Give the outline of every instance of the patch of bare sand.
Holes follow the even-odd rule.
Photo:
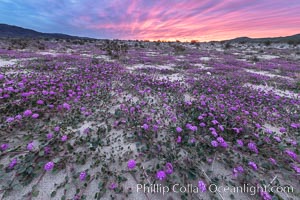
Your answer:
[[[156,79],[161,80],[165,80],[165,79],[173,82],[177,81],[182,82],[184,81],[184,76],[182,74],[176,73],[174,74],[159,74],[156,78]]]
[[[16,62],[15,60],[6,60],[0,59],[0,67],[8,67],[13,65],[17,63]]]
[[[244,83],[244,87],[248,87],[259,91],[263,91],[267,93],[273,93],[279,96],[284,97],[296,99],[299,98],[299,94],[297,94],[291,91],[285,91],[277,89],[274,88],[270,86],[260,85],[255,85],[250,83],[246,83],[245,85]]]
[[[174,65],[168,64],[170,65],[149,65],[141,64],[137,64],[132,66],[127,66],[127,69],[129,69],[129,71],[133,71],[137,69],[145,69],[149,68],[160,69],[173,70]]]
[[[267,71],[258,71],[250,69],[245,69],[246,72],[257,74],[266,76],[271,77],[278,77],[286,79],[293,80],[292,78],[285,76],[284,76],[273,74]]]

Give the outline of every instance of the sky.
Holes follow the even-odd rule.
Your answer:
[[[104,39],[163,40],[173,41],[176,40],[185,41],[196,40],[200,41],[223,40],[244,36],[256,38],[263,37],[269,37],[286,36],[300,33],[300,0],[0,0],[0,23],[15,25],[36,30],[41,32],[60,33]]]

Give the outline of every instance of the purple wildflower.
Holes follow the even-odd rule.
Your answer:
[[[238,172],[236,168],[233,168],[233,172],[231,173],[233,173],[233,177],[237,177],[238,176]]]
[[[60,127],[58,126],[57,125],[54,129],[55,132],[59,132],[60,131]]]
[[[177,117],[175,116],[174,115],[171,119],[173,123],[174,121],[174,124],[177,120]]]
[[[236,168],[239,173],[243,173],[244,171],[244,170],[242,166],[239,166]]]
[[[51,95],[55,95],[57,93],[53,91],[50,91],[49,94]]]
[[[260,195],[263,199],[264,200],[272,200],[272,196],[267,192],[262,190],[260,190]]]
[[[5,143],[3,145],[2,143],[0,147],[1,151],[4,151],[8,149],[9,148],[9,144]]]
[[[63,105],[63,109],[64,107],[66,110],[70,110],[71,108],[71,106],[67,103],[63,103],[62,107]]]
[[[237,143],[239,147],[243,147],[243,145],[244,145],[242,140],[238,139],[237,142]]]
[[[262,126],[258,123],[255,124],[256,128],[260,129],[261,127]]]
[[[130,113],[134,113],[135,111],[135,107],[131,107],[130,109]]]
[[[202,122],[203,123],[198,124],[202,127],[205,127],[206,125],[206,124]]]
[[[297,154],[294,152],[290,150],[285,150],[285,153],[290,157],[295,160],[297,159]]]
[[[159,129],[158,125],[153,125],[153,131],[156,131],[154,132],[158,131],[158,127]]]
[[[240,174],[241,174],[245,171],[244,170],[242,166],[238,166],[234,168],[233,169],[233,176],[236,177]]]
[[[46,136],[48,140],[52,139],[53,137],[53,133],[48,133]]]
[[[200,120],[204,119],[203,116],[199,115],[201,116],[198,116],[198,120]]]
[[[128,161],[127,165],[129,169],[134,169],[136,165],[136,161],[132,159]]]
[[[44,152],[45,154],[49,154],[51,150],[52,149],[48,146],[45,146],[44,148]]]
[[[44,96],[48,95],[50,93],[47,91],[43,90],[42,93]]]
[[[212,127],[210,127],[209,130],[212,131],[216,131],[216,129]]]
[[[222,131],[224,131],[224,127],[222,125],[218,125],[219,129]]]
[[[67,141],[68,138],[67,135],[63,135],[61,138],[62,143],[63,142]]]
[[[113,190],[117,188],[117,183],[114,183],[114,182],[110,184],[109,189],[112,190]]]
[[[267,143],[271,143],[271,142],[270,138],[266,136],[265,138],[264,136],[264,141]]]
[[[290,140],[288,141],[291,145],[296,146],[297,145],[297,141],[295,140]]]
[[[166,163],[165,170],[166,174],[172,174],[173,172],[173,167],[171,163]]]
[[[42,100],[38,100],[37,103],[39,105],[43,105],[44,103],[44,101]]]
[[[211,132],[214,137],[217,137],[218,135],[216,131],[213,131]]]
[[[191,145],[192,144],[196,142],[196,139],[195,138],[191,138],[190,141]]]
[[[27,150],[32,151],[34,147],[33,142],[29,142],[31,143],[28,143],[27,148]]]
[[[176,130],[178,133],[182,132],[182,128],[181,127],[177,127]]]
[[[229,108],[233,111],[237,111],[238,109],[238,107],[234,107],[234,106]]]
[[[201,192],[206,192],[206,184],[201,180],[199,181],[198,182],[198,188],[199,188]]]
[[[258,168],[255,162],[250,161],[248,164],[252,169],[256,171]]]
[[[192,103],[191,101],[185,101],[185,104],[189,106],[193,104]]]
[[[32,115],[32,111],[31,110],[27,110],[22,114],[26,117],[28,117]]]
[[[84,129],[83,133],[85,134],[89,134],[90,130],[89,126],[88,128]]]
[[[292,123],[291,126],[292,128],[296,128],[300,127],[300,124]]]
[[[197,131],[198,127],[197,129],[197,126],[191,126],[190,129],[192,131]]]
[[[286,132],[286,129],[283,127],[282,127],[278,130],[282,133]]]
[[[10,162],[9,167],[9,169],[13,169],[17,163],[17,158],[15,158]]]
[[[186,128],[190,129],[192,126],[190,123],[187,123],[186,126]]]
[[[299,167],[294,164],[290,167],[292,167],[298,175],[299,173],[300,175],[300,167]]]
[[[146,124],[143,124],[142,128],[145,130],[148,130],[149,128],[150,127]]]
[[[269,158],[269,161],[274,165],[278,164],[277,163],[275,159],[271,158]]]
[[[227,142],[225,141],[221,143],[220,142],[220,146],[224,148],[227,148],[228,146]]]
[[[181,143],[182,139],[181,136],[178,136],[177,140],[176,141],[177,143]]]
[[[158,171],[156,175],[156,178],[159,180],[164,180],[166,177],[166,173],[163,171]]]
[[[248,146],[249,149],[257,154],[258,154],[258,150],[255,143],[254,142],[250,142],[249,141]]]
[[[54,165],[55,164],[51,161],[47,163],[44,165],[44,170],[49,171],[53,169]]]
[[[225,140],[221,137],[218,137],[217,140],[219,143],[223,143],[224,141]]]
[[[212,123],[215,125],[219,123],[217,120],[212,120]]]
[[[277,136],[274,136],[274,138],[277,142],[281,142],[281,138]]]
[[[211,144],[213,147],[217,147],[218,146],[218,142],[214,140],[212,142],[211,140]]]
[[[242,129],[240,128],[233,128],[234,132],[235,131],[238,135]]]
[[[35,119],[39,117],[39,114],[35,113],[32,115],[33,120],[34,119]]]
[[[20,120],[22,119],[22,115],[18,114],[20,115],[16,115],[15,118],[15,119]]]
[[[273,132],[273,131],[269,129],[264,130],[267,132],[265,133],[272,134]]]
[[[79,178],[82,182],[83,181],[86,179],[87,173],[84,171],[80,173]]]
[[[8,123],[12,123],[14,120],[14,118],[12,117],[8,117],[6,121]]]

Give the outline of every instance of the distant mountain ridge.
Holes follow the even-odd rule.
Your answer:
[[[273,42],[287,42],[300,43],[300,34],[294,34],[296,35],[282,37],[278,37],[262,38],[255,38],[243,37],[239,37],[234,39],[226,40],[225,42],[257,42],[268,42],[266,41]]]
[[[0,24],[0,38],[8,38],[6,37],[15,38],[45,38],[66,39],[93,39],[93,38],[74,36],[58,33],[42,33],[34,30],[6,24]],[[300,33],[295,35],[283,37],[263,38],[258,38],[240,37],[233,39],[221,41],[222,42],[235,42],[239,43],[248,42],[288,42],[300,44]]]
[[[2,24],[0,24],[0,38],[4,38],[8,37],[13,38],[44,38],[71,39],[76,39],[85,38],[83,37],[73,36],[65,34],[55,33],[43,33],[30,29],[20,27],[12,25]]]

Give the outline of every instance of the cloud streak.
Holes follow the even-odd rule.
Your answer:
[[[3,0],[0,4],[0,22],[5,23],[9,23],[34,29],[45,32],[62,32],[70,34],[102,38],[166,40],[191,40],[193,39],[203,41],[228,39],[241,36],[258,37],[271,37],[289,35],[300,33],[300,1],[296,0],[210,0],[191,0],[187,1],[181,0],[104,0],[100,1],[88,0],[47,0],[43,1],[33,0]]]

